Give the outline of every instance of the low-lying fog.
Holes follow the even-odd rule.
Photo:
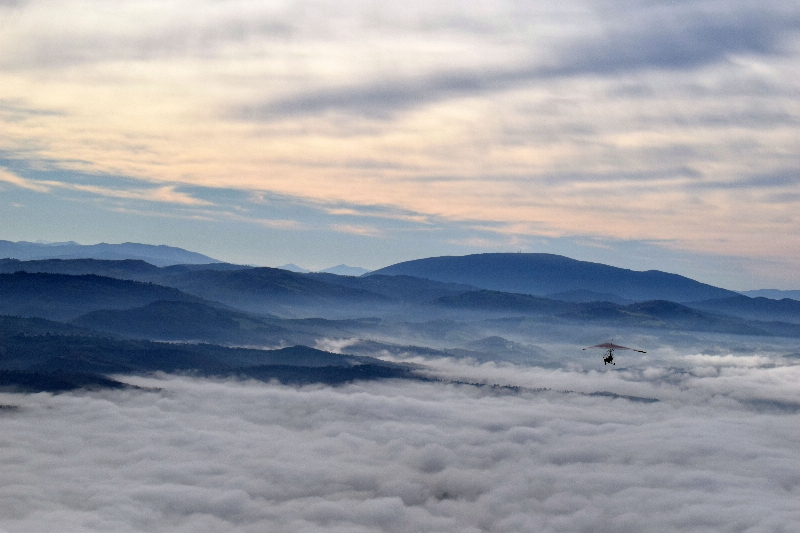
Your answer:
[[[667,350],[635,357],[619,353],[617,367],[603,367],[599,351],[585,356],[592,364],[571,363],[559,369],[454,359],[413,359],[428,367],[427,374],[444,379],[521,386],[522,391],[439,382],[389,381],[297,388],[251,381],[224,381],[171,376],[120,378],[132,384],[160,389],[64,394],[0,394],[0,403],[20,407],[0,409],[0,527],[9,532],[157,531],[184,532],[522,532],[790,532],[800,523],[800,359],[767,353],[701,354]],[[586,394],[601,391],[660,400],[654,403]]]

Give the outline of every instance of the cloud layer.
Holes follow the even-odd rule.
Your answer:
[[[3,395],[2,403],[21,405],[19,410],[2,409],[0,527],[12,531],[191,531],[506,532],[532,530],[548,532],[701,531],[790,531],[800,518],[800,476],[796,424],[798,370],[791,360],[758,355],[742,356],[673,355],[660,362],[643,360],[625,372],[566,371],[433,360],[427,362],[438,376],[512,382],[518,385],[653,395],[662,401],[650,404],[561,392],[519,392],[437,383],[385,382],[299,389],[270,384],[168,377],[134,379],[137,384],[160,387],[158,392],[133,391],[67,395]]]

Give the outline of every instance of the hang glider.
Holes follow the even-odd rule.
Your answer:
[[[645,351],[614,344],[613,343],[613,339],[611,343],[605,343],[592,346],[582,349],[585,350],[595,348],[601,348],[607,350],[603,358],[604,365],[609,364],[616,365],[613,361],[613,354],[614,350],[628,350],[637,352],[642,353],[646,353]]]

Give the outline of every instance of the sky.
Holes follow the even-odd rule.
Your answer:
[[[794,531],[800,518],[800,441],[797,436],[799,366],[796,359],[757,351],[739,355],[690,353],[665,348],[639,356],[612,372],[574,368],[553,369],[448,359],[421,359],[433,376],[552,390],[498,390],[437,382],[385,381],[299,388],[251,381],[196,379],[171,375],[120,378],[150,388],[53,395],[0,393],[0,403],[17,407],[0,409],[0,462],[4,471],[0,492],[0,531],[19,533],[49,531],[76,533],[189,532],[506,533],[535,530],[545,533],[631,533],[643,531],[713,533]],[[582,393],[606,391],[658,399],[654,404]]]
[[[735,290],[800,288],[800,17],[795,1],[689,0],[364,1],[350,0],[305,2],[188,0],[130,1],[0,0],[0,240],[167,243],[231,262],[275,266],[290,262],[315,270],[341,263],[372,269],[419,257],[487,252],[547,252],[629,268],[666,270]]]

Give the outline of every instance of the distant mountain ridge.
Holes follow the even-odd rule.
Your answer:
[[[74,325],[105,334],[119,335],[136,339],[209,342],[217,344],[278,345],[293,341],[297,338],[284,328],[270,324],[266,320],[239,312],[209,305],[205,303],[169,300],[158,300],[141,307],[124,309],[107,309],[92,311],[72,321]],[[305,338],[304,342],[313,342],[313,339]]]
[[[800,301],[788,298],[778,300],[762,297],[750,297],[742,295],[737,295],[732,297],[695,302],[689,302],[690,306],[697,309],[736,316],[743,318],[761,320],[786,321],[800,324]]]
[[[304,268],[293,263],[287,263],[276,268],[286,270],[297,273],[324,273],[333,274],[341,276],[360,276],[370,272],[370,270],[360,267],[355,267],[344,264],[341,264],[321,270],[314,271]]]
[[[333,274],[341,276],[361,276],[370,272],[370,270],[360,267],[349,266],[345,264],[341,264],[319,271],[321,273],[326,273]]]
[[[89,312],[101,309],[121,309],[137,307],[161,300],[192,302],[203,302],[200,298],[182,292],[174,288],[147,283],[99,276],[91,274],[80,276],[60,274],[16,272],[12,274],[0,274],[0,314],[43,318],[53,320],[70,320]]]
[[[123,260],[79,259],[46,259],[24,260],[10,258],[0,259],[0,273],[14,273],[20,271],[32,273],[42,273],[76,275],[91,274],[122,279],[131,279],[136,280],[145,279],[160,272],[160,268],[142,260],[127,259]]]
[[[312,271],[304,268],[297,265],[293,263],[289,263],[276,267],[276,268],[292,272],[299,273],[308,273]]]
[[[0,390],[56,392],[78,388],[124,387],[113,375],[159,371],[216,377],[273,380],[298,385],[315,383],[338,384],[364,379],[429,379],[414,373],[431,357],[465,358],[479,362],[504,361],[555,369],[584,360],[580,347],[611,338],[651,351],[663,339],[690,347],[686,353],[731,353],[740,346],[776,346],[793,359],[800,334],[800,300],[752,298],[673,274],[656,271],[640,272],[546,254],[482,254],[473,256],[433,258],[403,263],[361,276],[317,272],[301,274],[280,269],[214,262],[156,265],[144,259],[48,258],[25,260],[0,258]],[[413,365],[396,364],[401,359],[416,361]],[[29,245],[57,247],[75,243]]]
[[[194,375],[255,378],[267,381],[276,379],[284,383],[299,384],[319,383],[338,384],[356,380],[393,378],[418,379],[407,365],[383,361],[372,357],[333,353],[301,345],[269,350],[232,348],[209,344],[179,344],[101,337],[81,329],[45,320],[0,316],[0,390],[23,392],[57,392],[79,388],[122,388],[124,384],[108,378],[108,374],[152,372],[190,372]]]
[[[407,261],[376,270],[367,275],[405,275],[445,282],[466,284],[489,290],[536,295],[540,296],[573,291],[589,291],[597,293],[609,293],[632,301],[665,300],[685,302],[732,297],[738,293],[706,284],[675,274],[658,271],[636,271],[595,263],[580,261],[557,255],[534,253],[489,253],[463,256],[445,256]]]
[[[381,276],[359,277],[320,273],[303,274],[281,269],[216,263],[205,265],[174,265],[160,268],[139,260],[54,259],[23,261],[12,259],[0,259],[0,273],[28,272],[79,275],[93,274],[100,276],[151,283],[176,288],[199,297],[224,303],[241,310],[263,313],[282,312],[283,306],[325,306],[336,309],[335,301],[346,306],[359,305],[384,305],[394,302],[401,303],[424,302],[443,295],[476,289],[470,286],[444,283],[406,276]]]
[[[752,298],[756,298],[760,297],[777,300],[781,300],[787,298],[800,301],[800,290],[789,290],[767,289],[760,289],[758,290],[740,291],[741,294]]]
[[[632,300],[626,299],[611,293],[600,293],[582,289],[558,293],[547,294],[545,297],[550,299],[563,301],[580,303],[593,302],[610,302],[627,305],[634,302]]]
[[[509,316],[518,315],[531,316],[555,323],[569,321],[578,324],[604,324],[628,328],[673,328],[684,331],[704,331],[731,334],[758,335],[777,335],[800,336],[800,324],[780,321],[763,322],[763,315],[774,311],[770,307],[759,316],[758,309],[749,313],[727,300],[709,300],[698,304],[707,304],[709,309],[680,304],[672,301],[658,300],[639,302],[626,305],[600,301],[579,303],[554,300],[528,295],[485,290],[479,290],[441,297],[430,303],[441,308]],[[736,313],[723,313],[713,308],[718,302],[729,305]],[[785,300],[796,304],[800,308],[800,302]],[[747,300],[744,296],[738,297]]]
[[[114,260],[135,259],[142,260],[157,266],[165,266],[179,264],[219,263],[220,261],[205,255],[180,248],[164,245],[152,245],[128,242],[119,244],[102,243],[91,245],[82,245],[72,241],[59,243],[38,243],[22,241],[16,242],[0,240],[0,258],[10,258],[23,260],[44,259],[95,259]]]
[[[223,271],[205,270],[174,272],[178,267],[166,267],[160,276],[152,278],[152,282],[177,288],[187,293],[249,311],[262,312],[271,312],[271,305],[335,306],[335,304],[363,305],[368,303],[377,304],[386,303],[388,299],[379,294],[365,290],[319,280],[309,275],[268,267],[262,267]]]

